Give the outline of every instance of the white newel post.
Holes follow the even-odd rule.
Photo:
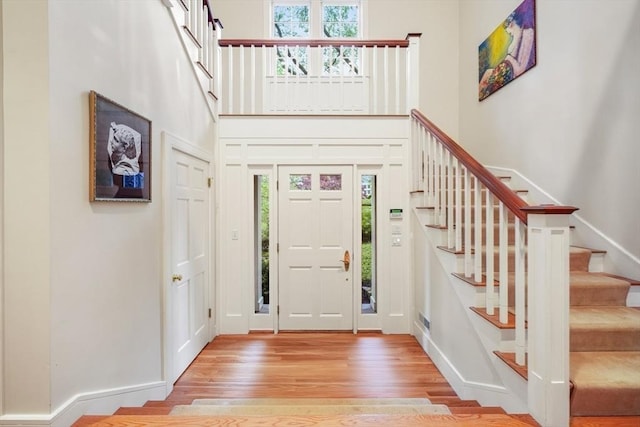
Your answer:
[[[528,384],[528,404],[530,413],[541,426],[564,427],[569,425],[570,416],[569,385],[569,249],[570,242],[569,229],[569,217],[577,208],[562,206],[533,206],[522,209],[528,214]]]
[[[419,101],[420,89],[419,80],[420,74],[419,70],[420,66],[420,50],[419,41],[422,33],[409,33],[406,38],[409,42],[409,46],[407,52],[407,75],[406,79],[407,83],[406,87],[407,93],[406,101],[407,103],[407,113],[410,113],[412,109],[419,109]]]

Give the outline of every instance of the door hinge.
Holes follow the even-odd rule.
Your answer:
[[[276,180],[276,190],[279,191],[279,180]]]
[[[209,188],[211,188],[213,183],[213,179],[214,178],[211,177],[207,178],[208,189]]]
[[[277,313],[279,316],[280,312],[280,307],[278,304],[277,309]]]
[[[276,246],[276,252],[279,253],[279,243],[277,243]]]
[[[211,318],[212,316],[212,310],[210,307],[208,310],[208,318]]]

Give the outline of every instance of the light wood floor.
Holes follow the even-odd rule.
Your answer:
[[[89,425],[97,419],[105,422],[99,425],[166,425],[159,416],[168,413],[174,405],[191,403],[193,399],[207,398],[305,397],[309,398],[428,397],[434,404],[447,404],[452,413],[461,420],[458,425],[537,425],[529,415],[512,416],[513,424],[492,418],[505,413],[499,408],[481,408],[476,401],[461,400],[423,351],[415,339],[408,335],[386,335],[371,333],[281,333],[277,335],[269,334],[255,334],[231,336],[220,336],[207,346],[177,382],[172,393],[165,401],[149,402],[142,408],[123,408],[115,413],[122,418],[85,418],[85,424],[80,420],[75,426]],[[579,427],[604,426],[640,426],[640,417],[586,418],[573,418],[570,425]],[[145,415],[145,420],[128,423],[126,416],[130,414]],[[190,420],[182,419],[183,423],[190,424]]]

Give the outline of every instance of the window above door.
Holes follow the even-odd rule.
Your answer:
[[[272,0],[269,14],[271,38],[300,39],[362,39],[364,35],[363,12],[366,0]],[[353,48],[325,47],[319,50],[320,57],[312,58],[308,47],[294,46],[277,47],[277,62],[276,75],[286,75],[305,76],[310,74],[321,75],[349,75],[353,76],[359,74],[359,49]],[[309,68],[314,68],[316,72],[311,72]]]

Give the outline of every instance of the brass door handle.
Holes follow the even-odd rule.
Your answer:
[[[173,274],[172,279],[173,282],[180,281],[182,281],[182,275],[178,274]]]
[[[342,260],[340,260],[344,265],[344,267],[345,271],[349,271],[350,263],[350,254],[348,250],[345,251],[345,252]]]

